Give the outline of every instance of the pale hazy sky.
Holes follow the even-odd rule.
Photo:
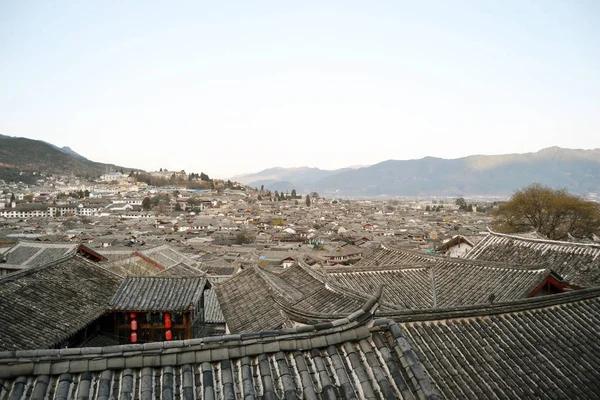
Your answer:
[[[496,154],[535,151],[545,147],[600,148],[600,0],[482,1],[212,1],[0,1],[0,133],[43,140],[70,148],[93,160],[146,169],[183,169],[220,178],[275,166],[311,166],[330,169],[394,159],[411,159],[426,156],[453,158],[474,154]]]

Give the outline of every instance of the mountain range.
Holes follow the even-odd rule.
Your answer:
[[[600,149],[586,150],[551,147],[534,153],[495,155],[475,155],[454,159],[446,159],[430,157],[414,160],[388,160],[371,166],[359,168],[345,168],[337,170],[324,170],[306,167],[294,168],[272,168],[253,174],[240,175],[231,178],[252,187],[259,187],[263,185],[268,190],[289,191],[294,188],[300,193],[316,192],[326,196],[368,197],[387,196],[505,196],[532,183],[538,183],[555,188],[564,188],[570,192],[582,195],[593,193],[600,194]]]
[[[60,147],[43,141],[0,135],[0,179],[12,179],[16,176],[21,176],[23,172],[42,172],[65,175],[73,174],[81,176],[87,175],[91,177],[98,176],[107,172],[126,168],[115,165],[100,163],[88,160],[68,147]]]
[[[495,155],[475,155],[454,159],[428,157],[412,160],[388,160],[369,166],[344,168],[336,170],[326,170],[308,167],[290,168],[271,168],[255,173],[233,176],[231,180],[253,187],[286,192],[294,189],[299,193],[317,192],[322,195],[330,197],[429,196],[505,196],[532,183],[538,183],[555,188],[563,188],[572,193],[583,195],[600,194],[600,149],[585,150],[550,147],[534,153]],[[59,147],[43,141],[0,135],[0,179],[20,179],[24,172],[39,172],[96,176],[111,171],[133,169],[91,161],[67,147]]]

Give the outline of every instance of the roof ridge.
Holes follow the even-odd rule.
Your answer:
[[[34,273],[54,266],[59,263],[63,262],[72,258],[76,257],[87,262],[91,262],[75,253],[70,253],[55,260],[42,264],[24,268],[21,269],[16,272],[0,277],[0,283],[10,282],[22,277],[30,275]],[[91,263],[95,265],[95,263]],[[117,274],[114,275],[118,276]]]
[[[546,243],[550,244],[572,246],[577,247],[581,246],[595,248],[600,250],[600,244],[592,243],[572,242],[552,240],[550,239],[541,239],[527,238],[521,237],[517,235],[513,235],[504,233],[496,232],[487,227],[490,234],[489,236],[494,236],[505,237],[524,241],[542,243]]]
[[[301,310],[291,305],[281,301],[282,299],[274,298],[275,302],[281,307],[283,311],[288,317],[292,316],[294,321],[309,324],[319,324],[323,321],[344,321],[347,319],[352,320],[362,315],[362,319],[366,320],[366,313],[369,309],[372,317],[378,307],[386,304],[382,302],[383,289],[383,285],[381,284],[376,287],[374,294],[367,297],[365,305],[360,310],[350,314],[330,313],[319,313]],[[356,314],[362,311],[359,316]],[[360,295],[364,297],[364,293]]]
[[[161,275],[157,274],[153,275],[146,275],[142,274],[140,275],[129,275],[122,279],[125,279],[123,280],[130,279],[137,279],[141,278],[152,279],[205,279],[206,277],[202,275],[188,275],[184,276],[178,275]]]
[[[600,297],[600,287],[596,287],[551,295],[549,296],[533,297],[492,304],[480,304],[445,308],[431,309],[410,309],[394,311],[383,311],[377,314],[383,317],[391,318],[399,322],[426,321],[430,321],[459,318],[466,318],[480,316],[486,316],[538,309],[566,304]]]

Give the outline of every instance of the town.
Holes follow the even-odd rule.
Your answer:
[[[152,186],[135,178],[135,174],[112,173],[103,175],[95,182],[85,182],[73,177],[40,179],[37,185],[3,184],[0,200],[0,233],[5,250],[19,240],[41,243],[81,243],[100,252],[131,252],[166,244],[199,262],[210,259],[226,259],[236,265],[286,266],[299,258],[308,259],[323,265],[353,264],[380,244],[432,254],[460,252],[464,255],[467,250],[489,233],[490,211],[496,202],[478,200],[469,204],[462,198],[368,200],[329,199],[320,197],[318,193],[297,194],[295,190],[287,193],[280,193],[219,180],[192,181],[185,172],[156,171],[147,175],[167,183],[175,176],[179,177],[180,186]],[[447,242],[461,238],[455,249]]]
[[[587,349],[596,345],[600,275],[600,244],[595,234],[557,242],[535,231],[507,235],[493,230],[493,212],[503,203],[492,199],[462,197],[361,199],[325,198],[316,193],[277,192],[198,174],[161,170],[152,172],[109,172],[94,180],[74,176],[40,175],[30,182],[0,182],[0,395],[19,399],[26,390],[36,399],[55,391],[58,399],[77,389],[77,397],[105,397],[111,387],[123,396],[148,396],[160,389],[151,380],[162,381],[163,391],[183,391],[185,398],[306,397],[341,398],[421,398],[456,397],[459,392],[476,398],[500,392],[522,397],[555,393],[560,397],[576,389],[587,396],[595,392],[598,361]],[[503,374],[491,388],[486,376],[502,368]],[[519,371],[535,370],[536,384]],[[535,361],[550,349],[554,354],[543,363]]]

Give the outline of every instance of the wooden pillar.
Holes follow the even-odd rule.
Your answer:
[[[183,322],[185,326],[186,332],[185,336],[186,335],[185,339],[191,339],[191,319],[189,313],[190,312],[183,312]]]

